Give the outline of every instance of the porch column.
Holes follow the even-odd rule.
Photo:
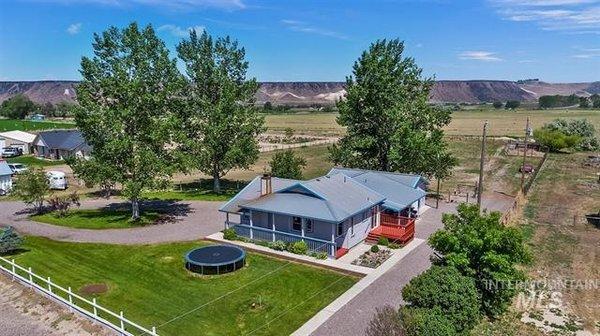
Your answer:
[[[269,214],[271,215],[272,223],[272,241],[274,242],[276,241],[275,228],[275,214],[273,213]]]
[[[330,256],[333,258],[335,258],[335,252],[336,248],[335,243],[335,232],[337,224],[333,223],[332,222],[331,229],[331,240],[332,244],[330,250]]]
[[[379,206],[377,206],[376,211],[376,226],[380,226],[381,224],[381,207]]]
[[[302,217],[301,220],[301,235],[303,239],[305,236],[305,222],[306,224],[305,218]]]
[[[250,239],[253,239],[253,219],[252,212],[250,209],[249,214],[249,223],[250,227],[249,231],[250,235]]]
[[[229,227],[229,214],[227,211],[226,215],[225,228],[226,229],[230,228]]]

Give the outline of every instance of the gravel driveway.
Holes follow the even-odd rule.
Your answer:
[[[174,222],[137,228],[95,230],[70,228],[31,221],[23,211],[27,209],[25,204],[21,202],[0,202],[0,226],[13,226],[19,232],[23,234],[45,237],[60,241],[110,243],[119,244],[142,244],[196,240],[221,230],[225,219],[225,215],[217,211],[222,202],[193,201],[184,201],[173,204],[164,204],[170,209],[175,209]],[[126,203],[121,199],[102,200],[104,199],[83,200],[81,209],[90,209],[118,205]]]

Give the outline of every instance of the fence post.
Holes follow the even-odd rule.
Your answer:
[[[94,317],[97,317],[97,309],[96,298],[93,298],[93,311]]]
[[[15,265],[15,260],[13,259],[11,260],[12,266],[12,278],[14,282],[16,272]]]
[[[158,335],[156,333],[156,328],[154,325],[152,328],[152,335],[154,336]]]
[[[123,311],[120,311],[120,326],[123,336],[125,331],[124,320]]]
[[[33,288],[33,283],[32,268],[30,267],[28,268],[29,280],[31,288]]]
[[[69,309],[70,311],[74,310],[72,308],[73,303],[72,296],[72,291],[70,285],[68,288],[68,299],[70,304]]]
[[[47,278],[48,288],[49,292],[52,293],[52,287],[51,278],[49,277]]]

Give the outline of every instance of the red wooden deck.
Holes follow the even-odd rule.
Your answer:
[[[406,217],[396,216],[382,213],[380,216],[380,225],[371,230],[366,241],[375,242],[381,237],[384,237],[393,242],[404,244],[410,241],[414,238],[415,227],[415,219]]]

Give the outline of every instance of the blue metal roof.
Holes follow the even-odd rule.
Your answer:
[[[397,211],[402,210],[426,195],[424,191],[418,188],[409,187],[403,183],[399,182],[388,174],[382,174],[370,171],[363,174],[357,175],[353,180],[373,190],[375,190],[385,196],[384,206],[393,209]]]
[[[261,184],[260,177],[255,178],[252,182],[232,199],[220,208],[222,212],[238,212],[245,209],[298,216],[333,222],[339,222],[379,204],[398,211],[403,210],[427,194],[421,189],[415,186],[423,179],[417,175],[410,175],[333,168],[328,175],[307,181],[289,180],[272,177],[273,193],[261,196]]]
[[[50,149],[72,150],[78,147],[83,145],[87,146],[87,145],[80,131],[76,130],[52,130],[50,131],[45,131],[38,133],[38,135],[45,145]]]
[[[242,208],[312,218],[332,222],[339,222],[384,201],[385,197],[355,182],[351,178],[341,175],[323,177],[307,181],[296,183],[267,195],[241,205]]]
[[[390,172],[377,171],[369,170],[357,169],[340,167],[336,167],[331,169],[327,175],[334,175],[338,173],[342,173],[353,178],[356,178],[364,174],[372,173],[384,176],[390,179],[403,184],[412,188],[415,188],[421,181],[426,183],[427,182],[421,175]]]

